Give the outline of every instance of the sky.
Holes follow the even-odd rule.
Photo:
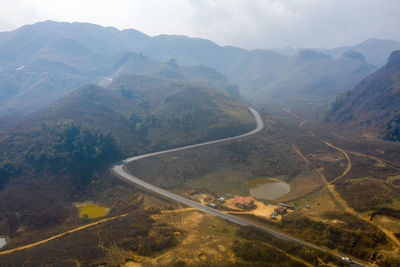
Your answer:
[[[354,45],[372,37],[400,41],[400,0],[110,0],[0,0],[0,31],[6,31],[13,30],[23,25],[46,20],[73,22],[86,22],[124,29],[133,28],[152,36],[160,34],[176,34],[209,39],[221,45],[231,45],[251,49],[258,48],[313,47],[330,48],[348,45]]]

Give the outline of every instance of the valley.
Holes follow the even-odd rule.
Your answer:
[[[150,36],[135,30],[123,30],[86,23],[64,23],[45,21],[0,34],[0,266],[335,266],[400,266],[400,113],[399,99],[400,43],[392,40],[370,39],[355,45],[333,48],[247,49],[219,45],[209,40],[175,35]]]
[[[318,167],[315,169],[309,171],[316,171],[320,177],[319,179],[321,180],[320,185],[310,192],[306,192],[303,196],[297,197],[293,199],[287,197],[283,197],[284,200],[294,203],[296,207],[296,212],[290,215],[286,215],[283,217],[289,216],[292,220],[293,216],[297,220],[296,216],[300,218],[305,215],[304,219],[308,217],[312,218],[310,223],[314,220],[321,222],[327,226],[324,227],[329,227],[333,226],[339,222],[340,227],[344,227],[346,228],[342,221],[341,223],[339,218],[349,216],[354,218],[349,220],[358,220],[358,223],[364,222],[366,229],[365,234],[368,235],[372,234],[377,235],[375,238],[379,237],[382,241],[386,248],[382,247],[382,254],[384,254],[383,251],[388,250],[389,255],[391,250],[390,247],[393,246],[396,251],[399,244],[397,239],[394,235],[390,228],[388,229],[383,228],[378,224],[373,223],[375,222],[370,222],[369,217],[354,211],[354,209],[348,206],[346,202],[342,199],[341,195],[336,191],[334,183],[337,182],[348,174],[352,168],[352,164],[349,155],[343,150],[337,147],[326,141],[319,141],[323,144],[325,144],[325,149],[329,153],[334,152],[328,150],[333,149],[342,154],[342,158],[340,161],[345,162],[341,168],[340,165],[338,169],[342,171],[338,173],[338,176],[330,178],[328,182],[326,175],[330,176],[332,171],[336,171],[335,168],[330,167],[330,169],[325,170],[325,168],[330,166],[329,165],[341,158],[337,156],[333,156],[333,161],[331,160],[326,161],[329,166],[323,167]],[[257,216],[253,217],[246,218],[246,220],[254,221],[258,224],[264,225],[269,228],[273,225],[277,225],[279,230],[280,227],[282,227],[287,231],[288,231],[292,234],[296,235],[300,234],[304,238],[300,233],[294,232],[290,229],[296,225],[290,226],[289,222],[291,223],[296,222],[288,220],[282,218],[282,224],[278,224],[275,223],[269,219],[260,219],[262,217],[267,218],[269,214],[265,214],[258,219]],[[216,192],[212,192],[215,187],[212,184],[207,187],[203,188],[208,191],[212,199]],[[131,171],[136,173],[141,170],[142,167],[139,160],[139,164],[135,164],[135,166],[130,168]],[[340,248],[339,246],[339,250],[346,251],[354,256],[359,257],[361,251],[353,252],[350,251],[346,248]],[[313,160],[313,166],[315,161],[311,157],[309,162],[309,159],[305,162],[308,166]],[[170,156],[176,161],[183,157],[181,157],[174,155]],[[317,206],[320,205],[320,201],[324,201],[324,207],[320,208]],[[231,184],[224,188],[226,196],[226,189],[230,190]],[[153,175],[150,179],[152,181],[156,181],[157,178]],[[177,189],[175,184],[171,189],[174,188],[180,192],[184,191]],[[221,189],[219,189],[217,194],[217,195],[221,195]],[[196,154],[198,155],[205,154],[203,150],[202,152]],[[367,252],[368,248],[364,248],[367,249],[363,253],[370,253],[373,251]],[[350,231],[345,234],[349,234],[352,232],[348,225]],[[240,214],[240,212],[235,212],[232,214]],[[300,123],[303,128],[305,123]],[[157,160],[151,163],[157,164]],[[334,216],[332,212],[338,213]],[[149,162],[143,165],[148,166]],[[308,180],[303,181],[308,184]],[[393,245],[389,246],[388,247],[389,242]],[[302,159],[306,158],[303,154]],[[344,232],[349,231],[347,230],[341,230]],[[223,208],[223,205],[217,205]],[[329,247],[333,245],[331,245],[324,245]],[[324,219],[320,221],[323,218],[330,218],[328,219]],[[191,178],[196,180],[196,177]],[[201,183],[202,185],[207,184],[205,183]],[[318,158],[317,162],[321,160]],[[360,240],[356,242],[363,242]],[[166,160],[168,163],[168,159],[163,159]],[[300,146],[303,144],[297,144]],[[298,153],[302,153],[299,150]],[[247,214],[244,211],[243,214]],[[357,246],[361,246],[361,243],[360,244]],[[365,254],[364,255],[361,257],[365,257]],[[197,158],[198,163],[199,158]],[[180,177],[175,177],[178,179]],[[315,137],[315,133],[313,136]]]
[[[346,222],[343,217],[354,216],[353,220],[357,221],[356,216],[361,219],[367,221],[364,232],[365,235],[373,234],[382,241],[381,253],[386,257],[393,260],[390,247],[398,244],[389,245],[391,239],[396,240],[394,233],[388,232],[386,228],[379,227],[375,230],[369,226],[369,218],[364,215],[360,215],[347,205],[347,202],[343,200],[341,196],[332,185],[338,182],[349,174],[358,165],[351,161],[352,155],[357,155],[356,152],[347,152],[331,144],[335,138],[330,135],[330,141],[319,142],[315,143],[314,139],[319,139],[316,133],[311,134],[308,128],[309,122],[301,119],[299,115],[291,116],[296,114],[291,112],[290,116],[292,121],[284,124],[284,128],[292,129],[290,137],[285,137],[296,141],[295,143],[286,145],[289,152],[291,151],[293,159],[296,164],[289,165],[293,170],[284,177],[281,171],[279,178],[285,180],[291,184],[291,192],[274,202],[264,202],[273,204],[279,201],[284,201],[288,203],[293,203],[296,207],[296,213],[285,215],[277,222],[271,221],[268,217],[269,213],[264,216],[249,216],[244,212],[241,216],[240,212],[230,213],[236,216],[239,216],[238,220],[232,219],[240,225],[254,225],[275,229],[279,231],[286,232],[293,237],[308,240],[309,236],[304,236],[300,227],[295,232],[293,226],[297,228],[298,220],[303,217],[304,219],[311,218],[310,223],[318,223],[324,225],[324,227],[333,227],[331,225],[339,224],[341,228],[348,229],[347,236],[353,232],[350,222]],[[271,120],[263,115],[266,125],[263,131],[258,122],[258,126],[251,134],[259,133],[255,135],[243,135],[244,139],[249,139],[249,140],[230,142],[230,138],[223,140],[226,144],[218,145],[218,141],[211,141],[204,144],[204,149],[202,144],[183,148],[188,151],[178,151],[182,149],[173,149],[169,151],[163,152],[159,155],[156,153],[149,154],[153,157],[148,158],[141,156],[138,157],[139,161],[132,167],[127,167],[135,173],[147,173],[142,177],[153,182],[158,178],[150,176],[152,172],[159,173],[157,170],[160,166],[167,175],[163,174],[163,182],[165,187],[176,191],[180,194],[184,194],[195,185],[206,185],[203,189],[196,187],[200,190],[206,190],[210,197],[223,194],[246,194],[248,189],[243,188],[243,183],[250,178],[249,174],[240,170],[240,165],[246,163],[239,159],[231,158],[226,161],[226,155],[230,154],[233,148],[238,149],[242,146],[242,151],[249,151],[248,147],[254,145],[252,142],[266,142],[263,139],[255,138],[259,135],[263,135],[265,131],[271,131],[275,130],[271,124]],[[131,262],[140,262],[145,266],[152,263],[157,262],[169,264],[174,257],[167,254],[160,254],[160,258],[149,258],[134,254],[136,256],[131,256]],[[182,173],[186,177],[191,177],[187,185],[183,187],[174,182],[179,180],[179,173],[173,170],[178,167],[181,171],[182,159],[186,162],[183,166],[190,164],[194,168],[195,173],[191,174],[186,171]],[[160,215],[156,212],[154,216],[158,222],[164,216],[171,216],[176,213],[181,216],[194,211],[182,209],[182,213],[174,210],[169,211],[162,208]],[[202,177],[207,177],[210,170],[215,173],[218,173],[218,180],[222,178],[219,186],[215,186],[215,180],[213,184],[203,182],[195,183],[198,178],[201,182]],[[216,160],[219,158],[218,162],[213,169],[202,170],[201,162],[203,161],[203,157],[208,157],[216,154],[216,158],[210,160]],[[275,163],[273,168],[265,170],[265,166],[259,166],[257,172],[251,175],[273,175],[277,176]],[[221,262],[221,258],[215,258],[215,252],[204,251],[204,258],[200,257],[200,263],[207,259],[214,263]],[[192,263],[182,255],[192,255],[188,252],[181,254],[184,249],[178,247],[167,253],[175,253],[172,251],[177,250],[183,262]],[[290,253],[288,254],[283,249],[282,254],[296,261],[304,262],[302,259]],[[353,255],[353,259],[361,256],[360,251],[354,252],[346,250],[348,249],[338,248],[349,254]],[[234,172],[232,171],[234,165],[236,166],[234,170],[237,176],[230,178],[230,182],[224,182],[224,177]],[[323,251],[334,249],[331,245],[325,244],[321,241],[318,245],[324,247]],[[97,223],[101,224],[119,217],[127,215],[123,214],[104,220],[100,219]],[[275,133],[274,145],[281,138],[282,132],[279,131]],[[216,247],[219,255],[224,255],[220,248],[221,245],[217,245],[219,241],[213,241]],[[172,184],[167,183],[169,173],[174,176]],[[243,181],[238,183],[236,188],[231,186],[235,184],[235,179],[239,179]],[[238,259],[229,255],[230,261],[236,262]],[[160,164],[157,159],[161,157],[166,164]],[[222,152],[210,152],[210,150],[220,150],[222,146]],[[214,208],[206,208],[214,214],[215,214]],[[284,161],[276,161],[280,164],[288,164]],[[213,221],[218,220],[207,216],[209,220]],[[378,166],[383,166],[381,161],[377,162]],[[270,159],[276,160],[278,158],[276,155]],[[87,225],[90,227],[97,225],[96,223]],[[391,237],[387,239],[384,238],[385,234]],[[368,244],[364,253],[368,253]],[[323,207],[319,208],[320,203],[324,203]],[[316,155],[315,148],[317,148],[318,156],[313,156]],[[246,179],[240,178],[244,175],[248,177]],[[236,158],[239,154],[234,150]],[[230,167],[224,165],[234,163]],[[247,146],[240,145],[243,141]],[[256,153],[263,153],[262,149]],[[195,159],[196,163],[189,163]],[[149,164],[154,167],[148,169]],[[221,221],[222,226],[227,223]],[[378,217],[373,220],[382,220]],[[362,266],[368,263],[361,262]],[[259,117],[259,122],[262,122],[261,117]],[[278,151],[283,151],[281,146]],[[249,155],[244,155],[250,160]],[[282,124],[278,128],[283,129]],[[271,132],[266,134],[273,136]],[[311,208],[303,208],[307,205]],[[169,220],[173,225],[177,224]],[[299,243],[305,245],[310,243]],[[392,220],[392,224],[397,223]],[[194,227],[191,223],[189,227]],[[287,241],[287,236],[283,238]],[[161,199],[161,203],[165,201]],[[336,212],[335,216],[332,212]],[[358,220],[358,224],[362,223]],[[221,241],[225,240],[225,236]],[[234,242],[232,238],[230,242]],[[259,145],[254,146],[259,148]],[[312,186],[313,182],[316,185]],[[316,242],[313,239],[312,243]],[[204,162],[208,165],[210,163]],[[254,164],[251,166],[258,166]],[[288,133],[288,131],[283,132]],[[305,189],[311,187],[310,189]]]

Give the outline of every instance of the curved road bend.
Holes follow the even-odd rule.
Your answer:
[[[255,129],[247,133],[237,136],[211,141],[205,142],[198,144],[181,147],[137,156],[128,158],[116,164],[112,168],[112,170],[115,174],[124,179],[134,183],[146,189],[154,192],[171,199],[205,212],[219,217],[242,226],[251,226],[268,233],[276,237],[284,240],[291,241],[304,246],[319,250],[326,251],[314,245],[304,242],[270,229],[266,228],[245,220],[222,212],[186,198],[153,185],[142,180],[129,173],[124,166],[129,163],[137,160],[162,154],[208,145],[234,140],[255,134],[262,130],[264,128],[264,124],[258,112],[254,108],[249,108],[256,121],[257,125]],[[354,263],[353,266],[364,266],[359,263]],[[340,258],[340,255],[334,255]]]

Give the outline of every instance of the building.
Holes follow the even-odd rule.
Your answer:
[[[236,206],[243,209],[247,209],[253,207],[255,203],[255,199],[251,196],[244,197],[242,196],[235,196],[235,197],[234,201]]]
[[[193,195],[198,194],[198,190],[194,189],[192,189],[189,191],[189,195]]]
[[[225,198],[221,196],[222,197],[217,198],[217,201],[221,203],[223,203],[227,200]]]
[[[286,208],[291,210],[295,210],[295,206],[283,203],[280,203],[277,205],[281,206],[286,207]]]
[[[280,206],[276,208],[275,207],[274,212],[275,212],[280,215],[282,215],[286,214],[287,210],[287,208],[288,207]]]

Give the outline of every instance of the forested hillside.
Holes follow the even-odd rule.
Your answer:
[[[42,214],[49,224],[63,223],[69,211],[64,208],[66,203],[84,199],[90,185],[106,174],[111,164],[127,156],[236,135],[249,131],[255,126],[255,122],[246,105],[229,95],[198,82],[143,76],[125,75],[116,79],[106,87],[88,85],[78,89],[46,108],[15,122],[14,128],[2,133],[0,137],[0,187],[2,200],[0,207],[0,231],[15,235],[18,227],[37,227],[33,214]],[[42,192],[58,192],[45,197],[39,197]],[[60,213],[46,212],[58,208]],[[24,210],[26,206],[30,207],[26,214]],[[49,205],[43,211],[43,205]]]

